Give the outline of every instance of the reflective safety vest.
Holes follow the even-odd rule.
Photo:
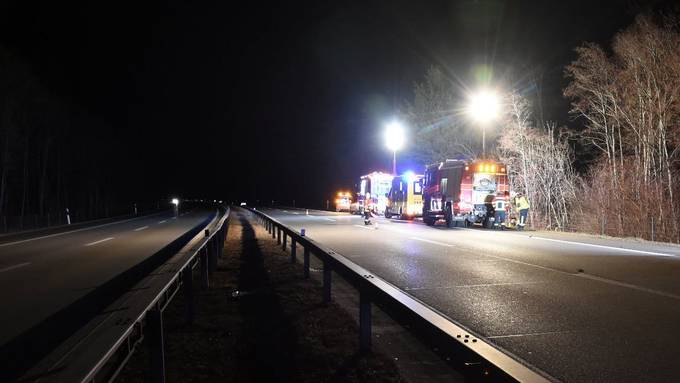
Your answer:
[[[516,209],[518,210],[530,209],[530,205],[526,197],[524,196],[515,199]]]
[[[504,196],[502,196],[496,195],[493,201],[494,207],[496,211],[502,211],[509,212],[509,204],[507,200]]]

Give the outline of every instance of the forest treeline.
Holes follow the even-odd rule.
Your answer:
[[[66,223],[66,208],[73,222],[133,212],[129,204],[122,205],[107,189],[108,176],[106,163],[108,155],[106,138],[98,136],[104,123],[89,115],[75,104],[53,94],[31,73],[29,65],[0,47],[0,232],[22,230]]]

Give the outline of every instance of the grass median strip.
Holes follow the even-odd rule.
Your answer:
[[[358,328],[352,316],[335,303],[323,304],[320,283],[303,277],[300,264],[290,264],[290,258],[263,229],[247,219],[245,214],[234,213],[231,219],[229,234],[223,257],[219,260],[217,271],[211,275],[211,289],[197,292],[197,314],[193,324],[184,323],[184,297],[180,294],[164,312],[167,374],[169,382],[211,381],[271,381],[320,382],[334,381],[365,382],[395,382],[402,381],[392,360],[377,353],[359,353]],[[120,377],[121,382],[144,382],[150,379],[148,354],[145,347],[141,347],[138,355],[133,356]]]

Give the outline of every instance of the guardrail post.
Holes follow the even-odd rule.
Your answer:
[[[281,228],[277,227],[276,231],[277,233],[277,244],[281,245],[280,244],[282,243],[281,238],[282,232]]]
[[[185,319],[187,323],[193,323],[195,314],[195,303],[193,285],[193,270],[190,264],[182,272],[183,291],[185,300]]]
[[[220,256],[224,255],[223,254],[226,241],[228,233],[228,224],[225,220],[222,236],[222,239],[220,243],[221,245],[220,252]]]
[[[296,261],[296,246],[297,246],[295,238],[291,236],[291,263],[295,263]]]
[[[199,257],[200,269],[200,276],[201,286],[204,290],[209,288],[209,280],[208,269],[209,271],[208,262],[208,257],[207,250],[204,246]]]
[[[225,239],[224,235],[225,229],[224,225],[218,234],[217,246],[218,248],[218,257],[221,257],[223,254],[223,250]]]
[[[156,383],[164,383],[166,379],[165,374],[164,348],[162,311],[159,306],[147,312],[147,330],[149,338],[149,343],[151,358],[151,369],[152,381]]]
[[[366,352],[371,350],[371,326],[372,306],[368,293],[362,289],[360,291],[359,314],[359,322],[360,332],[359,330],[360,352]]]
[[[208,268],[209,272],[213,272],[216,270],[217,264],[217,252],[215,248],[215,240],[214,236],[210,239],[206,245],[206,249],[208,254]]]
[[[276,228],[273,224],[272,222],[272,228],[271,235],[272,233],[272,238],[276,238]]]
[[[331,300],[331,273],[330,262],[324,258],[323,263],[323,302],[328,304]]]
[[[288,237],[286,232],[284,231],[282,235],[283,236],[282,245],[282,250],[284,250],[285,252],[287,245],[287,237]]]
[[[303,259],[304,279],[308,279],[310,275],[310,250],[306,247],[304,247],[303,255]]]

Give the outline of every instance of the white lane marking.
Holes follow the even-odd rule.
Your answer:
[[[2,247],[14,245],[33,241],[43,239],[55,237],[70,234],[99,228],[123,223],[142,218],[145,217],[137,217],[128,219],[125,220],[112,222],[99,225],[63,232],[37,237],[11,242],[0,244],[0,247]]]
[[[24,263],[18,264],[0,269],[0,273],[8,271],[22,267],[26,266],[30,264],[30,262],[26,262]]]
[[[288,213],[288,210],[281,210],[285,213]]]
[[[104,239],[89,243],[84,245],[85,246],[91,246],[114,239],[114,237],[107,237],[109,238],[104,238]]]
[[[506,335],[486,336],[487,340],[488,339],[511,338],[516,337],[535,336],[560,334],[567,333],[571,333],[584,332],[581,330],[565,330],[563,331],[538,332],[534,333],[512,334]]]
[[[637,253],[669,257],[677,257],[677,255],[647,251],[622,248],[610,246],[600,245],[585,243],[562,240],[540,237],[532,236],[529,238],[540,240],[562,243],[600,248]]]
[[[146,229],[150,226],[144,226],[142,227],[140,227],[133,230],[136,232],[141,231]]]
[[[296,215],[300,214],[297,212],[292,212],[292,214]]]
[[[159,221],[158,224],[162,224],[166,222],[166,220],[161,220],[163,221]]]
[[[477,284],[463,285],[443,286],[421,287],[408,287],[404,289],[408,291],[417,290],[424,290],[443,289],[466,288],[485,287],[504,286],[521,285],[540,284],[544,284],[548,282],[506,282],[504,283],[497,283]]]
[[[580,277],[592,280],[615,285],[653,294],[675,299],[680,301],[680,296],[674,294],[648,288],[618,281],[600,277],[593,275],[581,273],[577,274],[572,274]]]
[[[358,225],[353,225],[353,226],[364,229],[373,230],[371,227]]]
[[[481,254],[484,256],[518,264],[520,264],[545,270],[559,273],[565,275],[584,278],[603,283],[636,290],[670,298],[680,300],[680,296],[673,294],[640,286],[609,279],[583,273],[571,273],[549,267],[542,266],[505,257],[488,254]],[[448,247],[453,247],[453,245],[435,241],[428,240],[416,237],[411,237],[411,239],[420,240],[426,242]],[[580,243],[575,243],[576,244],[582,244]],[[354,225],[360,227],[362,226]]]
[[[449,244],[441,242],[435,241],[417,237],[409,237],[412,239],[420,241],[438,245],[448,247],[454,247],[454,245]]]
[[[327,218],[323,218],[326,220],[330,221],[335,222],[335,219]]]

